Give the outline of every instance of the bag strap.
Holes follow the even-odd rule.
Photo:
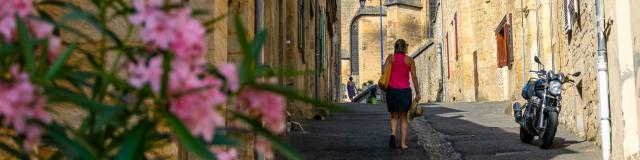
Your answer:
[[[391,55],[388,55],[387,59],[389,59],[389,62],[392,63],[394,62],[393,54],[389,54]]]

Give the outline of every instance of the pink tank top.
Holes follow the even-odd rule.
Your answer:
[[[396,89],[406,89],[411,87],[410,84],[409,80],[410,72],[411,69],[409,65],[405,63],[405,59],[406,55],[401,53],[395,53],[393,56],[394,59],[392,64],[390,77],[389,84],[390,87]]]

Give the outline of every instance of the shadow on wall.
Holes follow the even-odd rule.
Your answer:
[[[561,155],[579,153],[566,148],[574,143],[580,143],[580,141],[571,141],[561,138],[556,137],[553,146],[548,150],[539,149],[539,143],[536,138],[532,144],[521,143],[519,139],[519,127],[488,127],[478,123],[464,119],[462,115],[457,115],[454,113],[465,113],[466,111],[437,106],[438,107],[428,107],[426,108],[424,117],[432,127],[442,134],[446,141],[450,142],[454,149],[461,154],[463,159],[550,159]]]

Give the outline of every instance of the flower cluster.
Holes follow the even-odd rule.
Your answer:
[[[206,30],[198,20],[191,18],[191,10],[187,7],[174,9],[168,11],[161,10],[164,4],[164,0],[134,0],[134,6],[137,12],[128,19],[135,25],[144,25],[144,27],[140,33],[143,41],[153,47],[174,52],[177,58],[186,61],[197,63],[202,63],[205,61],[202,57],[206,48],[204,37],[205,37]],[[181,2],[174,0],[169,2],[175,4]]]
[[[34,123],[29,122],[35,120],[49,125],[52,121],[50,114],[44,110],[46,99],[42,96],[39,95],[37,87],[33,86],[30,81],[28,74],[19,71],[19,66],[15,65],[10,67],[10,80],[6,81],[7,82],[0,81],[0,113],[3,117],[3,122],[1,123],[5,126],[12,126],[17,133],[25,136],[26,140],[24,144],[25,149],[29,150],[38,145],[41,137],[44,132],[41,127]]]
[[[35,38],[42,39],[46,39],[48,42],[48,59],[51,60],[55,59],[59,53],[61,47],[61,43],[60,39],[52,34],[54,29],[54,25],[35,19],[29,18],[29,16],[34,16],[33,4],[33,0],[0,0],[0,22],[0,37],[6,42],[11,42],[16,41],[18,32],[17,27],[17,23],[16,18],[21,18],[19,19],[24,20],[30,32]]]
[[[204,67],[205,35],[205,29],[199,22],[190,16],[191,12],[188,8],[174,8],[166,10],[164,5],[180,3],[178,1],[150,0],[134,0],[134,6],[136,13],[129,17],[130,23],[143,26],[140,33],[141,39],[148,45],[151,52],[164,51],[175,54],[175,58],[170,63],[169,78],[167,93],[169,97],[169,110],[183,122],[193,135],[202,137],[207,141],[212,141],[215,134],[215,128],[223,126],[225,122],[224,117],[217,111],[218,107],[226,104],[228,99],[233,99],[233,104],[239,112],[248,114],[253,117],[259,118],[271,132],[282,133],[285,128],[284,106],[285,102],[282,96],[272,92],[247,87],[241,89],[237,66],[233,64],[220,65],[216,68],[221,77],[214,76],[207,73],[208,68]],[[157,94],[161,89],[161,79],[163,72],[163,58],[159,56],[153,56],[147,59],[138,57],[135,62],[129,62],[128,70],[129,74],[128,82],[132,87],[141,88],[147,85]],[[219,149],[213,149],[219,159],[236,159],[236,152],[233,147],[227,150]],[[270,146],[267,140],[259,137],[261,143],[255,147],[263,152],[270,153]],[[227,93],[237,93],[238,95],[234,97]]]
[[[237,157],[238,153],[237,150],[234,148],[230,148],[226,149],[219,147],[216,147],[212,148],[213,153],[215,153],[218,160],[236,160],[239,158]]]
[[[193,135],[201,136],[207,141],[212,141],[216,127],[224,126],[224,118],[216,109],[227,102],[227,96],[223,91],[224,83],[220,78],[206,74],[207,69],[204,65],[205,29],[199,22],[190,16],[191,12],[190,8],[177,8],[167,11],[162,10],[165,0],[135,0],[134,5],[137,13],[128,18],[132,23],[138,25],[144,25],[140,35],[145,43],[150,44],[152,50],[159,49],[175,53],[176,58],[171,61],[171,68],[169,75],[168,91],[171,112],[177,116],[187,127]],[[157,56],[147,60],[138,58],[137,63],[130,62],[128,67],[130,75],[128,81],[134,87],[141,88],[148,84],[154,92],[159,93],[161,86],[161,79],[163,72],[163,57]],[[226,75],[225,79],[238,80],[235,66],[225,65],[219,70]],[[237,90],[237,83],[234,83],[234,87],[229,87]],[[170,1],[172,5],[180,1]]]

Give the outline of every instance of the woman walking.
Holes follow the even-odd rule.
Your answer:
[[[412,96],[411,85],[408,78],[411,77],[415,91],[415,101],[419,101],[420,99],[419,83],[416,76],[414,60],[410,57],[406,55],[407,49],[407,43],[402,39],[400,39],[395,42],[394,49],[394,54],[386,59],[385,65],[392,65],[391,70],[388,89],[387,90],[387,104],[388,110],[391,114],[391,134],[389,140],[389,146],[392,148],[396,148],[396,132],[399,120],[401,124],[401,134],[400,149],[407,149],[408,147],[406,142],[408,131],[407,113],[410,108],[412,101]]]

